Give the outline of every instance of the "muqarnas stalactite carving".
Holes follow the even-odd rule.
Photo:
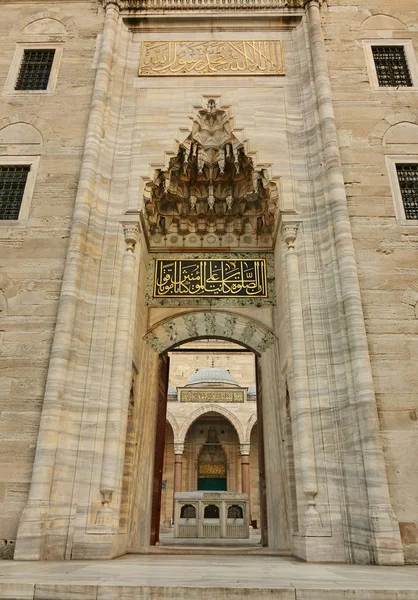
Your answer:
[[[167,169],[156,169],[153,181],[147,184],[145,196],[145,211],[151,245],[168,245],[189,246],[211,245],[247,247],[271,247],[278,195],[276,183],[270,181],[267,165],[255,167],[253,158],[246,153],[244,145],[233,133],[231,120],[227,111],[216,106],[215,100],[209,100],[206,108],[200,109],[194,119],[191,133],[179,146],[176,156],[171,158]]]

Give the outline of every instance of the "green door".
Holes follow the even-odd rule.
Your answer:
[[[226,491],[226,478],[198,478],[198,490],[209,491]]]

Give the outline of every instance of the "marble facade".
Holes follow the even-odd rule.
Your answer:
[[[62,0],[43,2],[23,0],[2,8],[0,160],[31,164],[35,176],[20,219],[0,222],[0,457],[0,552],[22,560],[107,559],[150,548],[158,396],[161,390],[162,356],[180,343],[199,338],[224,338],[255,353],[257,365],[259,439],[263,440],[264,513],[265,543],[274,550],[288,552],[305,560],[399,565],[418,561],[416,401],[417,311],[416,222],[406,223],[400,216],[387,165],[393,156],[418,157],[417,89],[375,90],[369,48],[372,40],[398,41],[417,51],[416,11],[410,0],[335,0],[190,0],[107,0],[102,3]],[[260,246],[272,265],[270,300],[227,298],[153,302],[148,274],[155,252],[180,250],[196,257],[203,252],[231,257],[265,230],[261,220],[255,233],[235,224],[235,230],[203,236],[184,245],[173,230],[150,251],[148,224],[144,214],[144,197],[157,172],[164,174],[210,101],[227,114],[234,142],[255,164],[256,186],[277,190],[268,237]],[[234,73],[145,77],[138,74],[143,41],[237,41],[272,40],[283,43],[285,74],[239,76]],[[12,86],[18,68],[17,53],[26,44],[59,49],[50,88],[43,93],[16,94]]]

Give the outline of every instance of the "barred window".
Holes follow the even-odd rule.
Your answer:
[[[372,46],[372,50],[379,86],[384,87],[413,87],[412,79],[406,57],[404,45],[391,45],[389,46]]]
[[[26,182],[30,169],[30,165],[0,165],[0,220],[14,220],[18,219]]]
[[[55,49],[24,49],[23,56],[18,76],[14,90],[47,90],[50,75],[55,53]]]
[[[418,220],[418,163],[408,163],[406,164],[396,164],[396,168],[406,219],[409,220]]]

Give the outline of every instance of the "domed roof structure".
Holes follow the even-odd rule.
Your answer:
[[[248,390],[248,396],[256,396],[256,386],[254,383]]]
[[[170,395],[176,395],[177,393],[177,389],[173,386],[169,384],[167,394]]]
[[[203,386],[207,385],[220,387],[229,386],[240,387],[232,376],[229,371],[215,367],[208,368],[204,368],[199,370],[191,376],[185,387],[194,386]]]

